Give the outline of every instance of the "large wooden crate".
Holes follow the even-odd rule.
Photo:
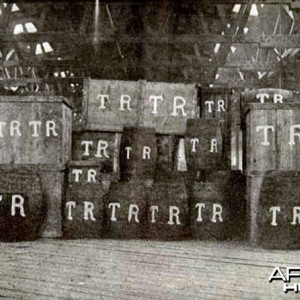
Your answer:
[[[138,106],[141,102],[140,95],[140,83],[136,81],[95,80],[90,79],[85,80],[85,90],[83,108],[84,123],[84,128],[90,130],[96,130],[118,132],[122,131],[124,126],[133,126],[137,125],[138,115]]]
[[[249,226],[248,231],[251,244],[274,249],[300,249],[300,204],[299,200],[300,186],[300,174],[297,172],[267,172],[263,174],[252,175],[247,177],[247,213]]]
[[[0,96],[0,164],[35,164],[53,166],[63,165],[70,159],[71,153],[71,146],[72,106],[66,98],[55,96]]]
[[[192,236],[197,239],[202,240],[216,240],[243,239],[247,236],[242,232],[246,232],[246,200],[245,196],[246,188],[246,184],[245,177],[238,171],[203,171],[198,181],[190,182],[190,189],[191,199],[190,203]]]
[[[191,84],[170,83],[138,81],[139,82],[130,81],[96,80],[88,79],[85,83],[84,109],[83,113],[84,119],[84,128],[88,130],[96,130],[117,132],[121,132],[124,127],[138,126],[147,127],[154,127],[159,134],[175,134],[184,135],[186,128],[186,121],[190,118],[194,118],[199,115],[199,111],[197,97],[197,90],[195,86]]]
[[[247,174],[259,172],[263,172],[275,170],[284,171],[296,171],[300,169],[300,141],[299,137],[300,129],[300,104],[296,103],[286,104],[273,104],[267,103],[263,104],[259,103],[249,103],[246,107],[243,143],[243,154],[244,169]]]

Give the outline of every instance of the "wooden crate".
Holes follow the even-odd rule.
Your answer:
[[[98,164],[101,172],[106,173],[119,172],[119,154],[121,138],[121,134],[117,133],[100,132],[88,131],[82,132],[73,132],[72,137],[72,161],[78,161],[82,160],[87,161],[91,161]]]
[[[158,182],[154,182],[152,186],[146,190],[147,194],[147,224],[146,237],[150,239],[165,240],[180,240],[190,238],[189,207],[189,200],[185,180],[183,176],[178,173],[170,173],[169,176]]]
[[[104,198],[108,190],[108,186],[98,182],[96,183],[85,183],[81,184],[75,183],[69,183],[66,188],[66,196],[63,205],[63,238],[100,238],[103,236],[104,214]]]
[[[145,234],[147,218],[146,205],[146,189],[145,182],[141,181],[116,182],[112,183],[106,198],[105,207],[105,228],[104,237],[122,239],[138,239],[145,238],[146,234]]]
[[[186,122],[188,118],[194,118],[199,115],[199,111],[197,97],[197,90],[195,85],[189,84],[137,81],[92,80],[88,79],[85,83],[84,109],[83,113],[84,119],[84,128],[88,130],[95,130],[121,132],[124,127],[136,126],[149,127],[154,127],[159,134],[175,134],[184,135],[186,128]]]
[[[223,139],[219,120],[211,119],[209,120],[200,119],[196,120],[188,120],[187,125],[187,130],[185,138],[185,147],[187,164],[188,172],[195,173],[200,170],[211,169],[221,169],[226,167],[226,160],[224,160],[224,154]]]
[[[191,84],[172,83],[154,82],[146,82],[142,94],[142,99],[141,116],[140,125],[147,127],[154,127],[159,134],[171,134],[184,135],[186,130],[186,124],[187,120],[199,116],[199,110],[197,96],[197,89],[195,85]],[[155,101],[157,104],[157,109],[155,109],[154,105]],[[154,100],[153,97],[160,97]]]
[[[251,90],[241,93],[241,99],[240,103],[241,107],[241,111],[243,112],[241,116],[245,113],[245,109],[247,109],[247,105],[250,103],[273,104],[271,103],[276,104],[279,106],[282,104],[295,103],[299,103],[300,98],[298,94],[297,94],[292,91],[281,89],[270,88],[267,88],[263,89],[255,89]]]
[[[104,181],[119,181],[120,177],[119,171],[115,172],[110,172],[105,169],[102,164],[97,161],[91,160],[86,161],[70,161],[67,170],[68,174],[67,178],[69,184],[75,184],[82,185],[92,183],[100,183]]]
[[[221,132],[223,140],[223,144],[224,160],[227,166],[231,165],[231,146],[232,135],[238,135],[234,122],[233,124],[234,119],[235,107],[233,91],[231,89],[219,88],[200,88],[200,118],[207,120],[211,119],[215,119],[220,121]]]
[[[24,241],[37,239],[40,235],[41,226],[45,215],[45,203],[42,194],[42,188],[39,176],[35,171],[6,169],[1,169],[0,184],[0,241]]]
[[[300,167],[300,153],[299,134],[300,116],[300,104],[295,103],[289,104],[281,104],[279,108],[277,104],[271,104],[249,103],[247,107],[245,118],[244,136],[243,137],[244,169],[247,174],[276,170],[283,171],[297,171]]]
[[[66,164],[70,158],[71,154],[71,146],[72,106],[66,98],[55,96],[0,96],[0,164],[37,164],[49,166],[56,166]]]
[[[300,237],[299,233],[300,217],[299,195],[300,191],[300,174],[297,172],[279,172],[266,172],[265,174],[253,175],[247,177],[247,198],[249,233],[250,242],[254,245],[258,245],[266,248],[277,249],[300,249]]]
[[[207,171],[202,172],[198,182],[191,182],[190,188],[191,190],[191,225],[193,238],[204,240],[217,240],[244,239],[246,230],[246,201],[245,197],[246,187],[246,182],[240,171]]]
[[[125,127],[122,136],[121,140],[120,157],[120,166],[121,180],[139,179],[140,180],[154,179],[157,159],[157,145],[155,129],[151,128],[131,127]]]

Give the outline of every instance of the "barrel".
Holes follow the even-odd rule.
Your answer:
[[[274,249],[300,249],[300,207],[299,203],[300,183],[300,172],[274,171],[276,172],[267,172],[264,174],[247,176],[247,190],[249,223],[250,241],[252,245],[260,246],[265,248]]]
[[[120,157],[120,164],[121,180],[129,180],[133,179],[142,180],[153,180],[155,175],[155,171],[157,158],[157,145],[155,129],[150,128],[132,127],[125,127],[122,136],[121,140]]]
[[[196,119],[198,120],[189,119],[187,123],[187,130],[185,138],[185,147],[187,164],[187,168],[189,173],[197,173],[197,171],[202,170],[221,169],[226,167],[224,156],[223,145],[223,137],[221,131],[220,121],[215,119],[203,120],[205,119]]]
[[[147,218],[146,211],[146,187],[144,181],[134,180],[129,181],[117,182],[112,182],[105,200],[105,238],[128,239],[141,239],[145,237],[146,222]]]
[[[251,103],[247,105],[245,116],[245,122],[243,138],[243,159],[244,169],[247,174],[252,174],[270,171],[296,171],[300,170],[300,145],[299,141],[300,111],[300,103],[296,103],[280,104],[280,108],[277,104],[271,103]]]
[[[148,239],[167,240],[182,240],[190,237],[189,210],[189,200],[184,176],[179,173],[171,172],[168,177],[164,177],[158,182],[154,182],[152,186],[147,191],[147,228],[146,235]]]
[[[193,238],[201,240],[216,240],[243,239],[246,237],[240,233],[246,232],[246,214],[246,209],[245,192],[246,188],[244,176],[239,171],[203,171],[198,181],[192,182],[191,187],[191,225]]]
[[[38,239],[40,236],[41,227],[45,216],[46,207],[43,199],[42,192],[41,182],[38,174],[34,172],[18,170],[1,170],[0,183],[0,188],[1,192],[0,197],[0,240],[12,242],[19,241],[29,241]]]

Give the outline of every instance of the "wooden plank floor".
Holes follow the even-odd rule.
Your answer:
[[[0,297],[11,299],[162,299],[266,299],[300,299],[300,294],[290,293],[286,294],[282,293],[282,282],[276,281],[270,284],[268,279],[274,266],[284,267],[291,266],[300,266],[300,251],[275,251],[256,249],[232,243],[212,243],[195,241],[171,242],[101,240],[40,240],[36,242],[12,243],[0,243]]]

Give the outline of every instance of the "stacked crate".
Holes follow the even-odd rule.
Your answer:
[[[11,216],[16,216],[15,221],[20,227],[24,226],[24,234],[21,239],[32,239],[32,236],[55,237],[61,236],[61,207],[63,192],[65,167],[70,158],[71,150],[71,130],[72,106],[66,98],[52,96],[0,96],[1,119],[0,142],[1,152],[0,156],[1,174],[0,182],[1,192],[19,196],[18,200],[12,200],[11,204],[4,206],[8,209],[11,205]],[[27,220],[30,219],[40,223],[35,226],[41,228],[37,234],[36,230],[29,234],[28,224],[33,223]],[[18,226],[11,226],[11,235],[15,236],[15,231]],[[5,224],[5,216],[1,215],[1,224]],[[6,176],[12,180],[11,184],[7,182]],[[29,183],[26,189],[25,182]],[[36,183],[36,187],[31,186]],[[33,219],[35,214],[37,218]]]
[[[245,184],[242,174],[238,171],[231,171],[230,155],[231,135],[231,111],[230,92],[222,89],[202,89],[200,96],[200,119],[188,120],[185,142],[188,172],[190,176],[189,186],[191,201],[190,205],[192,234],[194,238],[201,239],[212,239],[220,240],[232,238],[240,231],[235,229],[243,227],[244,203],[243,193]]]
[[[73,134],[73,160],[69,167],[68,184],[64,206],[64,236],[69,238],[86,237],[133,238],[178,239],[189,235],[189,214],[188,197],[183,176],[178,175],[175,171],[176,148],[186,129],[186,119],[194,117],[197,113],[197,91],[194,85],[159,83],[98,80],[87,79],[85,84],[84,115],[83,127],[81,131]],[[107,158],[107,162],[113,161],[113,169],[99,157],[95,160],[100,135],[118,136],[118,142],[114,143],[113,155]],[[97,174],[97,182],[86,182],[91,167]],[[88,151],[90,156],[83,154]]]
[[[261,89],[243,93],[242,108],[243,112],[244,148],[244,169],[247,176],[247,194],[249,225],[249,235],[251,243],[270,248],[300,248],[300,240],[297,228],[300,221],[300,214],[298,192],[300,184],[299,175],[300,166],[299,161],[300,149],[299,145],[300,127],[300,109],[299,96],[290,91],[278,89]]]
[[[104,216],[104,198],[108,191],[111,182],[119,179],[119,158],[120,134],[107,132],[93,131],[83,131],[77,132],[73,131],[72,138],[72,161],[69,163],[65,201],[63,207],[63,236],[66,238],[100,238],[103,236]]]
[[[187,120],[191,118],[195,118],[199,111],[197,100],[197,90],[196,86],[191,84],[159,83],[153,83],[147,82],[144,94],[143,125],[149,126],[151,123],[155,128],[157,133],[158,149],[158,155],[156,171],[154,183],[147,191],[147,238],[152,239],[175,240],[180,240],[190,237],[189,204],[189,200],[186,185],[186,179],[183,173],[178,171],[176,160],[178,160],[177,154],[179,145],[185,134]],[[153,108],[153,96],[159,96],[157,111]]]

